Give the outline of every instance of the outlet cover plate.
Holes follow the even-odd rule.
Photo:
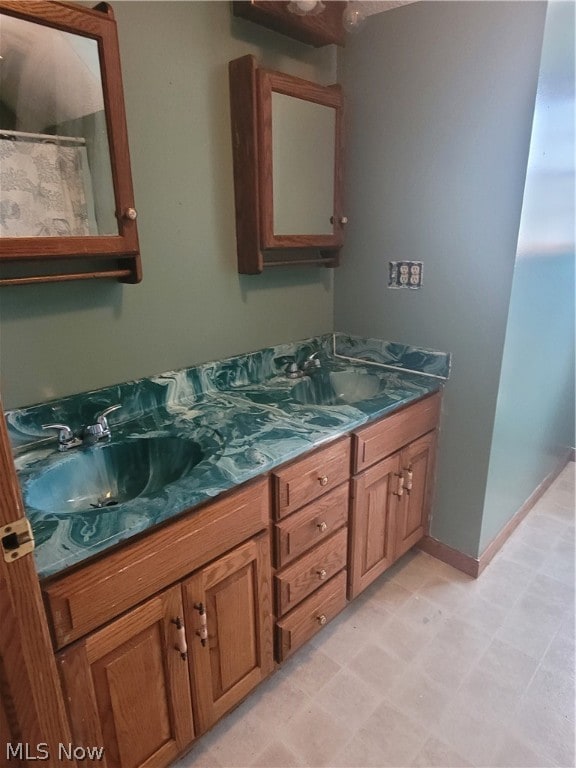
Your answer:
[[[388,288],[402,288],[419,289],[422,285],[423,263],[419,261],[391,261],[389,264],[389,279]]]

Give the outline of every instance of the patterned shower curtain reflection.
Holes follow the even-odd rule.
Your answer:
[[[17,237],[80,236],[98,234],[94,211],[91,179],[85,145],[67,146],[53,141],[20,139],[16,136],[0,136],[0,237]]]

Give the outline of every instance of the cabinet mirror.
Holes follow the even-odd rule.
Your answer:
[[[343,96],[339,85],[323,86],[289,75],[258,68],[254,57],[247,56],[230,63],[230,81],[236,209],[236,225],[239,272],[258,273],[268,266],[303,264],[337,265],[338,251],[343,243],[343,228],[346,220],[342,213],[341,173]]]
[[[293,234],[297,232],[306,235],[329,235],[333,233],[334,182],[335,132],[336,114],[333,108],[272,91],[271,98],[272,176],[272,238]]]
[[[9,284],[111,276],[127,282],[138,282],[141,276],[116,27],[111,8],[105,2],[92,9],[66,3],[43,1],[0,0],[0,262],[3,268],[0,283]]]

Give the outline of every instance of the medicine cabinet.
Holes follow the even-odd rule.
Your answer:
[[[342,19],[347,3],[336,0],[331,0],[319,5],[322,9],[320,13],[301,13],[291,12],[290,7],[298,4],[286,2],[282,0],[234,0],[232,7],[234,15],[251,21],[310,45],[321,47],[331,44],[344,46],[345,40],[345,32]]]
[[[254,56],[248,55],[229,63],[238,267],[240,273],[256,274],[271,266],[300,265],[338,266],[339,251],[344,242],[344,227],[347,221],[342,209],[342,126],[343,96],[339,85],[323,86],[289,75],[259,68]]]
[[[132,284],[141,281],[141,268],[128,145],[117,32],[112,8],[104,2],[92,9],[67,2],[0,0],[0,286],[94,278],[112,278]]]

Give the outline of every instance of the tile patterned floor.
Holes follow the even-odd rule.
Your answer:
[[[212,730],[177,764],[178,768],[223,768],[258,766],[262,768],[321,767],[419,767],[574,768],[574,463],[569,464],[477,581],[421,552],[409,553],[239,707]]]

